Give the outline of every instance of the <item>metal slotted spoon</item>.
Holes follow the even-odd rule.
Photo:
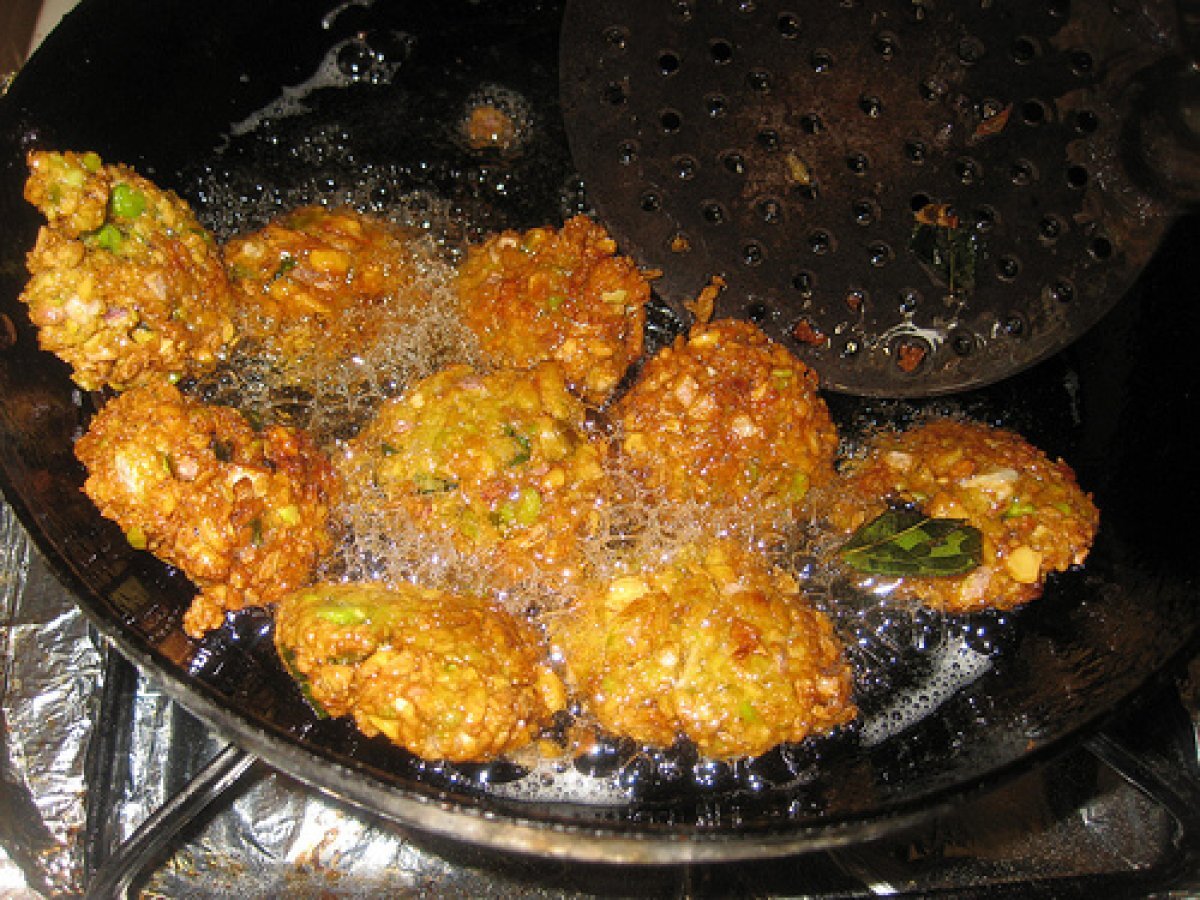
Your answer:
[[[750,318],[819,371],[826,388],[858,394],[903,397],[935,395],[997,381],[1068,345],[1121,298],[1152,255],[1176,211],[1133,184],[1121,160],[1122,124],[1130,115],[1132,77],[1165,53],[1174,8],[1159,17],[1099,0],[1032,2],[901,0],[677,0],[671,3],[567,2],[561,49],[563,107],[573,156],[603,221],[639,263],[662,271],[656,290],[678,310],[715,275],[726,282],[715,315]]]

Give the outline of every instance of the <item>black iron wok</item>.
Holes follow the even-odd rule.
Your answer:
[[[625,862],[741,859],[814,849],[875,836],[1037,765],[1105,723],[1190,647],[1199,618],[1200,572],[1191,517],[1200,506],[1200,476],[1187,435],[1200,415],[1200,379],[1193,355],[1200,336],[1200,309],[1190,274],[1200,223],[1182,216],[1132,292],[1082,340],[1042,364],[983,389],[929,402],[1019,429],[1039,446],[1071,463],[1103,512],[1100,536],[1087,567],[1052,579],[1042,600],[1009,617],[945,620],[933,631],[988,662],[976,678],[942,699],[934,712],[877,743],[855,732],[730,766],[693,766],[685,756],[659,766],[630,800],[596,804],[534,792],[525,798],[493,788],[520,775],[509,766],[457,767],[421,762],[340,722],[318,719],[283,674],[271,646],[269,617],[249,610],[199,644],[184,637],[178,623],[193,591],[184,577],[129,547],[117,527],[103,520],[79,490],[84,476],[71,451],[95,404],[71,385],[65,366],[40,351],[18,298],[39,220],[21,198],[25,152],[34,147],[88,149],[129,164],[188,198],[210,224],[224,215],[217,205],[242,202],[262,214],[265,193],[286,202],[332,201],[367,168],[378,175],[379,203],[414,190],[445,199],[465,233],[541,224],[586,207],[586,188],[575,175],[557,108],[558,7],[543,3],[333,4],[296,0],[243,3],[88,1],[51,35],[0,102],[0,468],[6,496],[101,633],[173,697],[227,738],[285,772],[409,826],[495,847],[555,856]],[[499,85],[528,99],[532,113],[531,141],[518,158],[470,156],[458,136],[459,110],[479,85]],[[921,688],[925,662],[902,655],[881,682],[863,685],[865,715],[888,715],[889,696]],[[843,425],[907,415],[919,405],[832,395],[831,406]],[[270,114],[272,140],[258,139],[247,121],[286,93],[290,104]],[[584,778],[604,767],[594,759],[577,765]],[[338,71],[314,83],[323,61]]]

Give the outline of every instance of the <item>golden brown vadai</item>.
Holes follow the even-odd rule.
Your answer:
[[[592,404],[602,403],[642,351],[645,306],[650,294],[649,282],[630,258],[616,254],[616,244],[601,226],[583,215],[570,218],[561,229],[541,227],[522,232],[506,231],[469,250],[456,278],[462,317],[480,341],[482,348],[498,365],[526,368],[548,359],[560,362],[570,388]]]
[[[313,356],[329,365],[355,354],[374,339],[376,330],[386,323],[385,310],[390,316],[424,304],[427,280],[417,276],[422,256],[415,250],[415,233],[387,220],[350,209],[307,206],[290,211],[259,230],[230,240],[224,247],[224,260],[240,303],[239,336],[289,360]]]
[[[586,590],[550,623],[552,640],[563,658],[568,682],[603,729],[652,746],[670,746],[680,735],[691,739],[702,755],[717,758],[762,754],[778,744],[828,732],[857,715],[851,698],[852,674],[829,619],[805,601],[793,580],[767,567],[761,559],[719,542],[704,548],[693,547],[671,562],[620,576]]]
[[[946,418],[931,420],[902,432],[886,431],[874,436],[862,457],[850,460],[832,492],[829,514],[834,525],[849,534],[887,510],[889,501],[912,504],[931,517],[961,520],[982,532],[983,565],[962,576],[910,577],[899,579],[894,595],[951,612],[968,612],[987,608],[1010,609],[1040,596],[1048,572],[1062,571],[1085,560],[1098,525],[1098,511],[1065,462],[1052,460],[1013,431],[969,421]]]
[[[132,546],[146,550],[184,572],[201,590],[184,618],[184,630],[194,638],[221,624],[225,611],[270,603],[304,583],[332,542],[327,529],[329,502],[337,487],[332,466],[302,432],[275,425],[257,433],[239,412],[231,408],[206,406],[181,394],[175,386],[164,383],[131,389],[107,403],[93,419],[86,434],[76,443],[75,452],[89,473],[83,489],[104,516],[120,524]]]
[[[613,413],[621,459],[645,483],[664,490],[669,500],[692,500],[723,509],[741,506],[760,519],[801,507],[811,487],[832,479],[838,439],[827,408],[817,391],[817,375],[751,323],[727,320],[697,326],[649,360],[633,388],[615,404]]]
[[[498,563],[497,575],[505,579],[570,577],[578,563],[580,538],[590,526],[609,484],[602,466],[605,441],[586,432],[584,405],[567,390],[561,368],[551,361],[529,370],[503,369],[484,375],[465,365],[454,365],[414,384],[404,395],[384,403],[376,417],[350,444],[342,466],[352,499],[395,509],[401,527],[448,535],[461,550]]]
[[[215,240],[198,222],[189,206],[172,192],[160,189],[124,165],[105,165],[96,153],[32,151],[24,196],[48,218],[26,260],[31,277],[21,296],[38,331],[39,345],[70,364],[74,381],[89,391],[108,386],[120,391],[161,378],[193,374],[213,366],[234,334],[232,296]]]
[[[305,688],[311,700],[331,716],[351,715],[366,736],[382,735],[425,759],[484,761],[527,745],[566,702],[561,679],[542,662],[546,654],[538,633],[528,624],[477,598],[446,593],[402,583],[389,588],[378,584],[324,583],[296,591],[280,601],[276,612],[275,641],[284,663]]]

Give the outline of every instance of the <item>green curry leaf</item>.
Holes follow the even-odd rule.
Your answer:
[[[982,537],[980,531],[960,520],[932,518],[914,508],[892,508],[861,527],[840,550],[841,559],[853,569],[863,573],[891,576],[960,576],[978,567],[982,562]]]

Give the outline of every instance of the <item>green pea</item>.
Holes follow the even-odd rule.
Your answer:
[[[120,230],[114,224],[109,223],[104,225],[94,233],[94,239],[97,246],[112,253],[117,253],[124,242],[124,238]]]
[[[369,617],[364,609],[358,606],[328,606],[316,611],[315,615],[319,618],[338,626],[352,626],[367,622]]]
[[[143,192],[124,183],[118,183],[113,187],[110,198],[110,210],[114,216],[131,219],[139,216],[145,210],[147,202]]]

